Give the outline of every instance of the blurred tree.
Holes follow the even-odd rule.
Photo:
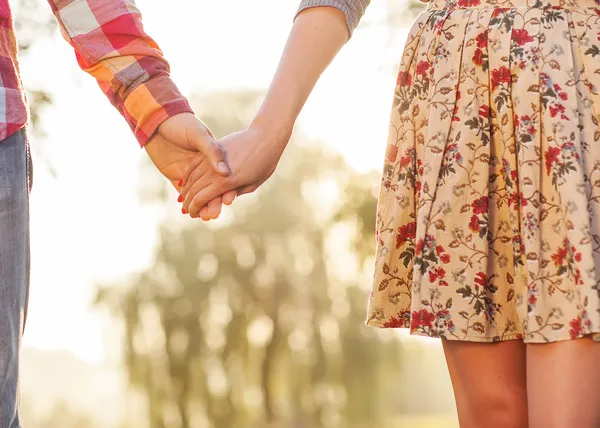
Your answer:
[[[358,284],[362,263],[371,256],[374,243],[372,232],[375,212],[375,197],[361,178],[337,157],[294,138],[281,162],[276,175],[255,195],[236,202],[236,209],[227,223],[210,227],[197,220],[182,225],[171,222],[163,225],[154,265],[127,286],[101,286],[96,302],[108,306],[124,322],[126,332],[124,342],[126,366],[132,386],[146,395],[151,428],[183,428],[207,426],[217,428],[280,427],[299,428],[376,426],[396,382],[389,372],[397,367],[400,345],[397,341],[382,342],[375,331],[364,326],[367,291]],[[221,113],[218,119],[198,112],[219,135],[242,128],[258,99],[258,94],[219,94],[212,101],[204,97],[202,105]],[[150,188],[158,188],[152,181],[143,194],[150,201]],[[164,197],[166,190],[158,190],[156,200]],[[239,113],[230,119],[226,112]]]

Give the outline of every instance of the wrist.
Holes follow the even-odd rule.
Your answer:
[[[253,120],[249,126],[249,129],[264,135],[264,139],[279,148],[284,149],[288,142],[291,136],[295,122],[293,118],[276,118],[271,115],[261,114],[259,113]]]

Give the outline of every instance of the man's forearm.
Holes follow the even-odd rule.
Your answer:
[[[179,113],[192,111],[186,99],[171,80],[169,66],[158,46],[144,31],[139,11],[132,1],[126,0],[48,0],[59,23],[63,37],[73,46],[80,67],[94,77],[105,94],[127,121],[134,132],[142,147],[154,133],[160,124],[169,117]]]

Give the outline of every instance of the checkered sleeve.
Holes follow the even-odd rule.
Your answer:
[[[142,148],[153,135],[161,123],[171,116],[184,112],[192,112],[188,102],[170,78],[170,68],[159,47],[144,31],[140,13],[132,0],[48,0],[60,25],[61,33],[74,49],[79,66],[94,77],[105,94],[129,124]]]

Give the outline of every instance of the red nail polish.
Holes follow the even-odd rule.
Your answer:
[[[177,197],[179,198],[177,200],[180,204],[183,200],[183,198],[181,194]]]
[[[183,184],[183,179],[180,178],[178,184],[178,185],[180,188]]]
[[[183,214],[187,214],[187,211],[183,208],[182,207],[182,212]]]

